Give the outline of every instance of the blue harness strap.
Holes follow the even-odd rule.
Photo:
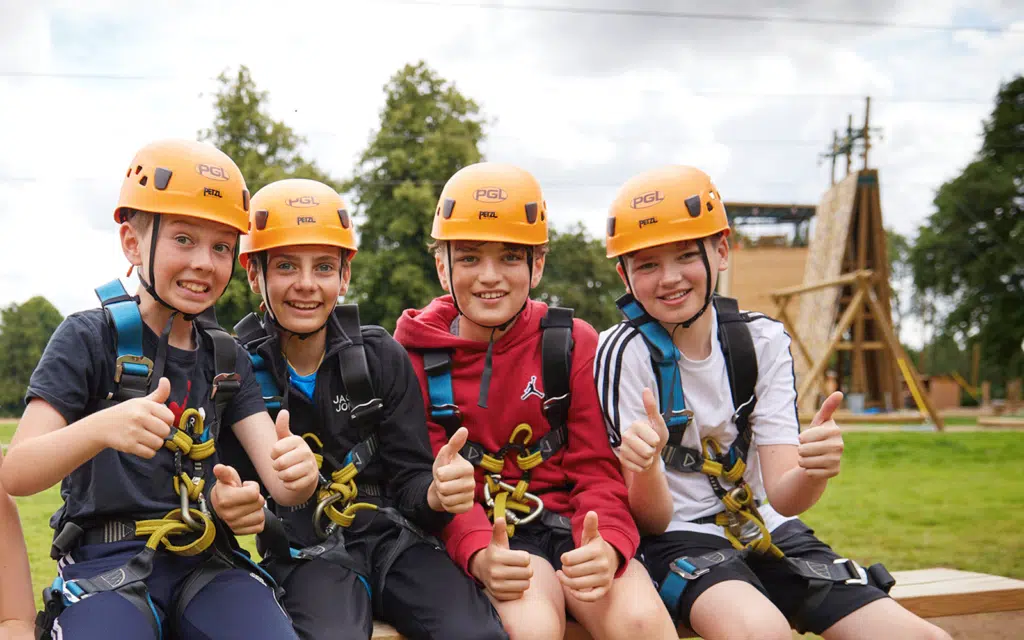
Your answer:
[[[143,320],[136,300],[127,293],[119,278],[94,289],[115,330],[117,359],[116,357],[115,381],[119,386],[119,392],[123,391],[123,399],[145,395],[153,368],[153,361],[143,356]]]
[[[658,379],[658,393],[660,409],[670,433],[670,440],[678,444],[693,414],[686,409],[684,396],[678,369],[678,362],[681,356],[670,335],[659,322],[647,313],[631,294],[625,294],[617,300],[617,305],[630,323],[640,332],[648,348]],[[678,439],[672,438],[678,434]]]
[[[281,409],[283,399],[279,388],[273,374],[269,369],[263,357],[253,352],[249,352],[250,359],[252,363],[255,376],[260,387],[262,396],[268,411],[277,411]]]

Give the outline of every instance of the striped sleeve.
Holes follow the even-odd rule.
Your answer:
[[[602,411],[609,440],[613,447],[618,447],[621,442],[622,424],[629,425],[636,419],[632,406],[639,403],[642,411],[641,391],[644,385],[649,383],[644,375],[644,360],[637,357],[636,347],[643,349],[643,341],[638,330],[624,322],[603,332],[599,338],[599,344],[595,362],[595,379]]]

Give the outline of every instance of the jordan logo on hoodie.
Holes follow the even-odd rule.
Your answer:
[[[545,397],[544,393],[538,390],[536,386],[537,376],[531,376],[531,377],[520,399],[524,401],[531,396],[535,396],[543,400]]]

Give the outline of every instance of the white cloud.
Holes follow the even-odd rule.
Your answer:
[[[908,234],[929,214],[934,188],[970,161],[999,82],[1022,70],[1024,38],[1018,33],[947,32],[786,24],[570,15],[366,2],[333,3],[311,0],[284,5],[263,0],[245,4],[186,2],[145,6],[121,1],[28,3],[0,0],[0,70],[150,77],[136,80],[0,77],[0,221],[5,262],[0,271],[0,306],[41,293],[66,313],[93,304],[91,289],[125,270],[111,216],[123,168],[139,146],[157,137],[190,137],[210,123],[216,74],[244,63],[271,97],[270,112],[309,138],[309,154],[336,177],[347,177],[378,120],[384,82],[402,65],[422,59],[479,103],[493,122],[485,148],[488,158],[522,164],[541,178],[558,227],[582,219],[593,233],[602,233],[607,206],[617,188],[630,174],[668,161],[698,164],[711,172],[728,200],[816,202],[828,182],[828,167],[817,160],[850,111],[860,123],[864,94],[873,94],[872,121],[886,131],[870,156],[881,172],[885,222]],[[1020,8],[995,0],[980,3],[871,0],[830,8],[829,16],[938,24],[960,18],[965,23],[1024,21]],[[686,11],[687,3],[607,1],[599,5]],[[715,8],[723,13],[763,14],[771,11],[750,0]],[[894,102],[889,98],[963,96],[978,103]],[[817,3],[790,3],[789,15],[823,16]]]

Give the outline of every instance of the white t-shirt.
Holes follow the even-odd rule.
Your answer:
[[[766,500],[757,450],[761,445],[799,445],[799,425],[796,406],[796,391],[789,337],[780,322],[754,314],[755,319],[747,323],[753,342],[759,369],[755,392],[757,402],[749,418],[753,436],[744,477],[760,502]],[[610,441],[614,447],[620,446],[622,429],[629,429],[634,421],[648,421],[641,396],[645,386],[657,395],[658,383],[650,353],[639,331],[624,322],[601,333],[595,365],[595,376]],[[685,405],[694,415],[683,436],[682,445],[700,451],[702,438],[712,435],[725,452],[739,433],[732,417],[735,411],[723,353],[718,337],[716,311],[711,306],[707,311],[712,315],[712,348],[709,358],[696,362],[681,356],[679,366]],[[674,503],[674,513],[667,531],[692,531],[722,536],[723,528],[713,524],[692,524],[693,520],[721,512],[723,508],[706,475],[667,470],[667,481]],[[759,509],[770,532],[792,517],[781,516],[768,504]],[[731,485],[722,480],[722,485],[728,489]]]

